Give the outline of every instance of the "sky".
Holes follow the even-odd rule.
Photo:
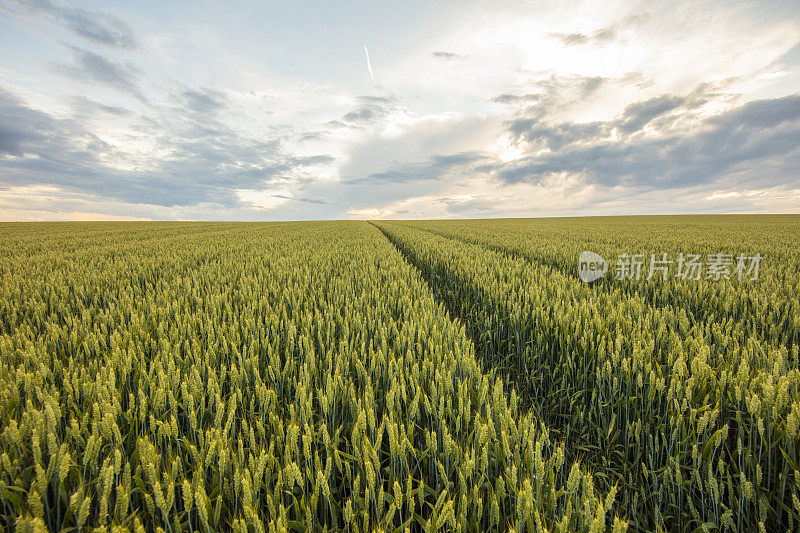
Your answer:
[[[491,1],[318,2],[268,1],[123,1],[0,0],[0,220],[291,220],[408,218],[471,218],[696,213],[800,213],[800,11],[796,1],[549,2]]]

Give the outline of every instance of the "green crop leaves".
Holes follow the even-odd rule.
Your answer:
[[[565,446],[567,461],[579,461],[593,473],[598,487],[609,493],[619,486],[614,509],[639,529],[711,527],[721,529],[793,528],[798,516],[789,508],[800,492],[792,476],[797,459],[798,420],[796,406],[800,384],[797,339],[798,290],[797,217],[744,217],[726,223],[718,218],[655,217],[646,219],[587,219],[385,222],[376,225],[419,271],[455,318],[464,322],[485,370],[498,370],[520,393],[522,403],[535,412]],[[679,279],[601,280],[589,285],[576,278],[576,259],[587,246],[608,259],[625,252],[672,253],[691,250],[706,253],[736,249],[764,252],[767,260],[757,283],[716,282]]]
[[[241,224],[106,223],[4,226],[0,257],[0,527],[27,530],[299,531],[312,530],[472,531],[743,530],[792,530],[800,526],[800,397],[797,218],[757,217],[736,224],[715,218],[606,219],[530,221],[352,222]],[[765,258],[758,284],[667,279],[581,282],[574,273],[576,254],[589,247],[607,258],[617,253],[761,252]]]
[[[493,371],[483,368],[463,324],[452,320],[427,283],[377,229],[363,222],[290,224],[69,224],[52,227],[19,225],[5,228],[0,262],[0,526],[24,530],[118,528],[130,530],[198,531],[235,530],[484,530],[494,528],[581,530],[624,524],[613,517],[611,498],[583,469],[566,460],[563,445],[520,401],[517,390]],[[573,471],[580,481],[570,492],[565,485]]]

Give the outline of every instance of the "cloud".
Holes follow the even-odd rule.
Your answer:
[[[85,96],[81,95],[72,97],[70,99],[74,112],[78,116],[86,118],[100,114],[105,114],[120,117],[130,116],[132,111],[122,107],[109,105],[89,99]]]
[[[370,126],[370,130],[345,147],[345,156],[337,165],[342,181],[357,183],[397,183],[441,177],[445,170],[452,168],[454,162],[463,162],[465,157],[470,158],[484,150],[493,140],[503,122],[495,119],[448,114],[420,116],[414,116],[403,110],[399,110],[385,118],[382,122]],[[388,190],[373,191],[377,194],[385,194]]]
[[[70,173],[70,161],[77,168],[83,160],[89,162],[97,159],[97,154],[107,147],[98,137],[86,131],[74,121],[56,118],[46,113],[28,107],[19,99],[0,88],[0,154],[17,158],[31,156],[41,162],[63,163],[68,166],[63,169]]]
[[[566,46],[583,46],[587,45],[596,46],[602,46],[610,43],[618,39],[621,31],[631,28],[640,27],[649,21],[651,17],[648,13],[630,15],[618,23],[610,26],[605,26],[587,34],[579,32],[567,33],[550,32],[548,36],[558,39]]]
[[[540,148],[547,148],[553,151],[559,150],[565,146],[584,141],[592,141],[606,137],[610,134],[610,128],[608,124],[600,122],[586,123],[563,123],[552,125],[536,119],[517,119],[510,123],[509,130],[516,141],[524,141]]]
[[[439,51],[435,51],[431,53],[433,57],[438,58],[449,60],[458,59],[462,58],[461,55],[453,52]]]
[[[64,4],[55,3],[50,0],[32,0],[28,1],[6,0],[0,8],[11,14],[20,14],[42,18],[55,25],[62,27],[73,34],[92,43],[120,49],[135,49],[138,45],[138,41],[131,27],[123,20],[113,15],[98,11],[94,12]]]
[[[349,123],[358,122],[368,122],[382,114],[383,109],[363,106],[346,114],[342,118],[342,120]]]
[[[370,184],[405,183],[423,180],[440,180],[454,172],[464,173],[469,172],[474,172],[473,168],[476,163],[487,160],[487,155],[476,152],[465,152],[446,155],[436,155],[421,163],[412,163],[400,165],[384,171],[373,173],[363,177],[352,178],[344,181],[349,184]]]
[[[397,102],[397,97],[392,95],[388,96],[376,96],[368,95],[366,96],[358,96],[357,99],[359,102],[372,104],[379,105],[386,105],[393,104]]]
[[[631,133],[640,130],[654,119],[662,115],[678,108],[685,102],[685,98],[669,95],[663,95],[661,96],[652,98],[646,101],[628,105],[624,111],[622,119],[618,125],[619,129],[626,133]]]
[[[145,98],[139,89],[138,80],[143,72],[131,63],[120,63],[114,62],[96,53],[74,46],[70,46],[74,60],[73,64],[55,64],[54,69],[57,73],[85,83],[100,83],[132,95],[144,102]]]
[[[587,98],[597,91],[608,80],[599,76],[593,76],[571,75],[569,76],[552,74],[549,78],[541,80],[536,83],[544,91],[550,102],[557,102],[564,99],[565,95],[574,97],[572,99],[583,99]]]
[[[531,150],[545,148],[555,151],[571,144],[613,140],[614,135],[620,141],[619,135],[626,137],[643,131],[646,127],[663,132],[679,124],[685,128],[691,128],[698,118],[693,112],[713,99],[719,102],[731,102],[733,97],[729,95],[718,93],[708,84],[702,84],[686,96],[662,95],[627,105],[619,117],[605,121],[583,122],[554,122],[548,119],[553,110],[568,105],[569,99],[564,97],[560,90],[552,91],[549,96],[528,95],[524,98],[511,95],[501,95],[494,100],[511,105],[517,105],[521,116],[508,122],[508,130],[514,142],[529,142]],[[519,106],[532,101],[535,105],[524,107]],[[550,85],[556,87],[569,86],[563,83]],[[579,81],[579,86],[586,83]]]
[[[598,30],[589,35],[577,32],[568,34],[558,33],[548,33],[549,36],[559,39],[565,46],[590,45],[602,45],[611,42],[616,38],[617,33],[612,27],[606,27]]]
[[[360,96],[355,99],[357,106],[355,109],[347,113],[341,118],[341,122],[350,125],[360,125],[378,120],[385,117],[394,109],[394,105],[397,99],[392,96]],[[338,122],[332,121],[329,126],[336,127]]]
[[[187,89],[182,92],[181,96],[185,106],[194,113],[210,114],[216,112],[225,108],[227,104],[225,96],[221,91],[205,88],[198,89]]]
[[[0,89],[0,185],[13,186],[31,185],[50,186],[76,193],[91,191],[100,198],[133,204],[140,203],[167,207],[206,204],[230,208],[243,203],[236,190],[259,190],[278,183],[288,190],[287,180],[294,184],[302,182],[304,169],[333,164],[334,158],[326,154],[295,156],[284,153],[280,138],[266,139],[247,136],[219,120],[196,113],[198,100],[185,94],[205,94],[201,88],[176,94],[175,98],[182,106],[157,108],[155,116],[139,118],[120,146],[92,132],[88,125],[72,119],[59,118],[31,107],[16,96]],[[90,100],[79,100],[81,104],[96,107]]]
[[[293,157],[288,157],[287,162],[293,167],[301,167],[323,165],[330,165],[335,162],[335,158],[329,155],[313,155],[315,156]]]
[[[535,116],[540,117],[558,110],[563,110],[575,105],[584,103],[591,98],[602,88],[610,83],[619,84],[628,84],[628,76],[624,79],[610,79],[599,76],[561,75],[551,71],[537,76],[530,80],[526,87],[526,91],[538,91],[521,94],[503,93],[491,99],[494,102],[514,106],[526,105],[526,112]]]
[[[543,95],[533,94],[517,95],[506,93],[493,97],[492,101],[497,103],[513,105],[517,105],[523,103],[536,103],[540,101]]]
[[[564,44],[569,46],[588,43],[589,39],[585,34],[581,33],[571,33],[569,34],[553,33],[548,34],[552,37],[559,38]]]
[[[759,100],[750,102],[731,111],[709,119],[709,123],[717,129],[723,131],[746,131],[754,134],[774,127],[796,122],[800,117],[800,93],[779,98]]]
[[[676,107],[676,100],[666,99],[627,108],[621,119],[606,123],[549,125],[539,122],[529,124],[514,120],[509,126],[516,135],[533,144],[544,144],[553,149],[544,153],[529,155],[512,163],[495,165],[495,175],[504,183],[530,182],[535,183],[550,176],[567,173],[585,176],[589,182],[609,186],[622,186],[662,190],[704,183],[722,183],[731,188],[756,179],[763,187],[791,185],[800,166],[800,147],[796,141],[800,136],[800,94],[774,99],[757,100],[701,121],[692,130],[668,130],[653,136],[625,136],[615,139],[608,136],[613,129],[631,124],[630,119],[640,127],[659,114]]]

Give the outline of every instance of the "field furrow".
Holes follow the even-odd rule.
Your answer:
[[[654,307],[645,298],[619,291],[598,291],[558,270],[461,240],[444,238],[403,223],[378,223],[389,239],[406,255],[470,329],[483,361],[512,373],[517,387],[547,424],[567,441],[566,452],[603,476],[610,483],[621,483],[620,510],[637,528],[693,528],[709,523],[721,528],[732,525],[740,528],[757,517],[774,528],[789,525],[796,519],[790,504],[798,493],[792,477],[798,460],[795,417],[800,407],[796,399],[800,382],[796,354],[790,355],[785,346],[762,342],[754,335],[743,340],[713,323],[692,325],[682,308]],[[779,502],[766,510],[762,501]]]
[[[190,224],[167,240],[144,238],[134,245],[114,244],[114,233],[105,234],[98,245],[43,261],[19,238],[2,246],[23,252],[3,255],[4,269],[13,275],[2,278],[0,405],[0,525],[6,528],[39,520],[52,530],[116,526],[149,530],[427,529],[549,529],[571,531],[625,526],[614,518],[613,495],[598,491],[591,475],[566,459],[563,447],[534,416],[524,410],[494,371],[481,370],[471,341],[434,298],[423,279],[372,225],[357,223],[221,225],[196,233]],[[56,254],[62,234],[44,237],[44,247]]]
[[[710,227],[717,220],[712,217],[700,218],[706,224],[698,224],[693,217],[669,217],[672,227],[660,224],[661,218],[645,217],[643,224],[606,228],[608,221],[566,224],[570,219],[545,223],[541,221],[497,221],[490,226],[482,222],[445,221],[403,222],[401,223],[445,237],[475,244],[549,267],[567,277],[577,278],[577,256],[584,250],[596,251],[608,260],[610,272],[604,278],[592,284],[592,290],[608,292],[619,291],[625,295],[643,298],[650,306],[681,309],[686,312],[692,326],[705,327],[715,324],[744,344],[751,335],[761,342],[784,347],[791,353],[800,346],[800,264],[794,253],[797,242],[793,219],[784,217],[760,217],[756,232],[749,217],[739,226],[734,221]],[[682,279],[675,277],[677,256],[692,254],[730,253],[733,257],[729,270],[731,281]],[[642,254],[644,262],[640,279],[614,279],[615,259],[618,254]],[[737,253],[762,255],[759,279],[739,281],[734,272]],[[659,260],[665,252],[672,262],[669,278],[663,281],[658,270],[650,280],[648,268],[651,253]],[[771,221],[776,227],[774,231],[763,230]],[[648,222],[655,218],[659,223]]]

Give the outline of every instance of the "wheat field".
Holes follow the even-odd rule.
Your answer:
[[[502,220],[244,223],[5,223],[0,233],[0,527],[24,531],[128,530],[145,531],[500,531],[790,531],[800,529],[800,216],[674,216]],[[687,276],[615,276],[615,258],[632,254],[643,258],[730,255],[728,271]],[[610,261],[608,275],[590,284],[579,280],[576,262],[581,250],[592,250]],[[736,257],[761,258],[758,276],[736,276]]]

